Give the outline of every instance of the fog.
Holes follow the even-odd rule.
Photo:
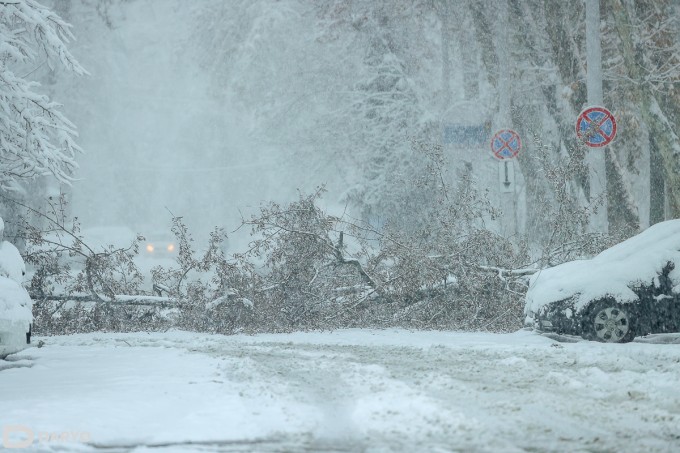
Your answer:
[[[44,70],[43,81],[63,105],[65,113],[79,128],[79,144],[85,152],[79,157],[79,169],[71,190],[73,209],[85,228],[104,226],[123,226],[145,234],[168,231],[172,215],[182,216],[191,228],[200,235],[218,225],[231,232],[238,226],[241,215],[248,215],[264,200],[285,200],[295,196],[296,189],[307,189],[329,181],[310,172],[288,146],[279,146],[268,137],[264,137],[254,109],[235,104],[232,89],[233,79],[248,78],[248,74],[219,73],[215,67],[207,67],[220,55],[218,49],[207,48],[200,27],[201,15],[212,8],[221,9],[210,2],[192,2],[140,0],[128,2],[51,2],[72,25],[78,40],[71,45],[72,52],[89,72],[89,76],[73,79],[71,75]]]
[[[450,3],[216,0],[52,0],[46,4],[72,24],[77,40],[68,46],[90,75],[80,77],[44,64],[34,71],[51,98],[64,104],[63,112],[78,127],[82,149],[75,183],[67,189],[83,227],[124,226],[143,233],[168,230],[171,215],[182,216],[195,234],[204,235],[216,225],[232,231],[264,201],[287,201],[325,184],[328,190],[322,202],[332,210],[367,219],[396,218],[418,223],[424,207],[438,204],[433,189],[418,184],[428,177],[428,160],[416,148],[442,149],[441,184],[453,188],[470,174],[474,188],[503,214],[483,219],[484,227],[505,237],[526,234],[532,242],[562,241],[584,230],[591,188],[573,130],[579,111],[586,107],[584,6],[573,9],[555,5],[541,9],[521,2],[503,12],[495,2],[460,2],[461,8],[449,8]],[[617,19],[602,7],[604,101],[620,122],[618,141],[608,154],[608,222],[625,237],[670,215],[670,205],[660,186],[675,187],[661,171],[678,164],[670,152],[655,149],[649,138],[655,124],[672,124],[677,109],[671,97],[659,97],[660,107],[639,114],[639,94],[629,82],[635,69],[619,63],[624,43],[616,31]],[[650,71],[659,94],[677,77],[663,65],[673,51],[651,26],[639,30],[648,60],[660,63]],[[502,168],[488,148],[492,133],[504,128],[514,128],[522,138],[522,151]],[[666,8],[664,34],[677,23],[677,9]],[[473,142],[463,135],[447,136],[447,131],[483,131]],[[506,166],[513,177],[512,188],[500,188]],[[656,131],[675,144],[671,128]],[[559,240],[552,233],[556,228],[565,233]],[[644,15],[627,19],[647,22]],[[559,32],[571,37],[564,43]]]

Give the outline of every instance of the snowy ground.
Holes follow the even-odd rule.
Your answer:
[[[226,337],[182,332],[147,334],[95,334],[42,338],[45,347],[29,349],[0,364],[0,419],[5,447],[26,444],[34,437],[27,451],[127,452],[302,451],[467,451],[519,452],[524,451],[628,451],[667,452],[680,451],[680,335],[661,336],[629,344],[559,343],[527,331],[504,335],[469,333],[348,330],[340,332]]]

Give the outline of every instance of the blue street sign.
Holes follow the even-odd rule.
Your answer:
[[[460,147],[467,147],[483,145],[488,138],[490,131],[490,123],[486,123],[472,126],[456,124],[447,124],[443,126],[443,133],[442,140],[444,144],[453,145]]]

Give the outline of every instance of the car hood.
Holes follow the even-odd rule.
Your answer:
[[[669,275],[674,285],[680,285],[680,219],[659,223],[639,234],[602,252],[590,260],[577,260],[539,271],[532,276],[526,298],[525,314],[535,312],[543,306],[560,300],[573,299],[574,307],[579,310],[586,306],[589,301],[606,296],[611,296],[622,302],[632,302],[639,298],[630,288],[643,284],[658,283],[657,277],[669,261],[676,263],[676,268]]]

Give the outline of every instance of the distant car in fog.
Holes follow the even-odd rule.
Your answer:
[[[576,335],[603,342],[630,342],[635,336],[654,333],[680,332],[680,219],[659,223],[639,234],[600,253],[592,259],[571,261],[551,268],[542,270],[532,276],[526,298],[525,312],[528,324],[532,324],[537,330]]]
[[[97,251],[110,246],[117,248],[127,248],[134,242],[139,234],[145,239],[140,244],[139,256],[151,258],[174,258],[177,254],[177,247],[174,235],[170,232],[162,232],[146,231],[142,228],[138,233],[127,227],[117,226],[101,227],[85,229],[83,233],[85,243],[92,247]]]
[[[89,228],[83,231],[84,241],[97,252],[112,246],[116,248],[128,248],[140,234],[144,238],[139,244],[139,253],[133,260],[146,279],[150,278],[152,269],[159,265],[169,267],[174,265],[178,250],[173,234],[169,231],[167,232],[141,228],[135,231],[128,227],[118,226]]]
[[[171,234],[152,234],[145,237],[141,251],[140,249],[140,254],[150,257],[163,258],[173,258],[177,256],[178,250],[174,236]]]

